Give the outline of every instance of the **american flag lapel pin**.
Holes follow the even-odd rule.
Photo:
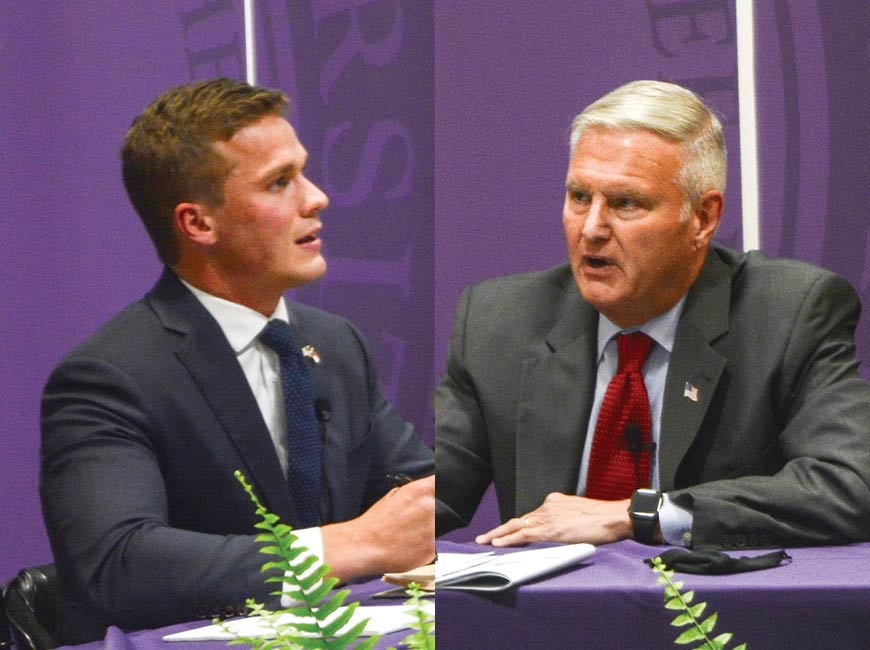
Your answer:
[[[688,399],[694,402],[698,402],[699,396],[698,388],[692,384],[687,381],[684,386],[683,397]]]
[[[303,357],[304,357],[310,360],[316,365],[320,364],[320,356],[314,347],[310,345],[305,345],[301,350]]]

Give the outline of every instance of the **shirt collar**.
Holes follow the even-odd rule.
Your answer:
[[[663,314],[639,326],[623,330],[606,318],[603,314],[599,314],[598,337],[598,350],[597,363],[601,361],[607,343],[618,334],[639,331],[644,332],[658,344],[670,353],[672,351],[680,316],[687,296],[683,296],[672,308]]]
[[[237,356],[252,345],[268,321],[272,319],[279,319],[289,323],[287,306],[283,296],[279,299],[278,304],[273,314],[268,318],[256,311],[242,305],[220,298],[195,287],[184,280],[179,278],[184,285],[189,289],[218,323]]]

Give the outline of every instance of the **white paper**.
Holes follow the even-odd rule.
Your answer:
[[[228,641],[240,636],[246,637],[273,638],[277,636],[274,629],[262,617],[255,616],[226,620],[223,625],[210,625],[164,636],[162,641]],[[362,636],[383,635],[408,628],[414,619],[407,606],[358,606],[347,625],[342,628],[339,633],[345,632],[364,619],[369,619]],[[278,620],[279,624],[306,620],[285,613]],[[434,603],[424,602],[422,607],[434,617]],[[326,620],[332,620],[347,608],[342,606]]]
[[[488,552],[474,553],[439,553],[435,566],[436,572],[436,581],[463,570],[467,569],[485,562],[494,556],[493,551]]]
[[[464,554],[440,554],[436,566],[436,589],[456,589],[486,591],[500,591],[558,571],[581,562],[594,554],[595,548],[589,544],[574,544],[521,551],[504,554],[479,557],[483,554],[473,554],[474,559],[462,567],[461,560],[452,556]],[[438,568],[442,561],[442,556],[447,556],[446,568]]]

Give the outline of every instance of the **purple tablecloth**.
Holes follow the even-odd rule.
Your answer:
[[[663,550],[627,541],[599,547],[594,556],[574,569],[505,592],[489,594],[441,590],[437,596],[437,646],[439,650],[584,650],[648,650],[674,648],[674,640],[682,629],[670,626],[674,614],[662,608],[662,591],[652,570],[642,561]],[[747,641],[750,650],[829,650],[865,650],[870,647],[870,543],[841,547],[786,549],[793,561],[773,569],[725,576],[676,575],[696,594],[694,602],[707,601],[707,613],[719,612],[716,632],[733,632],[731,647]],[[78,650],[219,650],[227,647],[224,642],[188,642],[173,644],[162,642],[163,635],[207,624],[201,621],[128,633],[111,627],[103,641],[74,647]],[[376,580],[352,586],[352,599],[368,605],[400,602],[372,600],[370,595],[386,587]],[[482,550],[476,544],[438,543],[439,552],[472,552]],[[377,648],[397,647],[410,632],[406,630],[383,637]],[[731,555],[753,555],[758,550]]]
[[[669,625],[675,614],[663,608],[662,589],[651,569],[642,561],[664,550],[628,541],[598,547],[595,555],[575,569],[505,592],[490,594],[442,590],[437,593],[437,645],[440,650],[529,649],[569,650],[591,648],[598,650],[673,649],[675,639],[683,629]],[[750,650],[805,649],[819,650],[870,649],[870,543],[839,547],[786,549],[793,561],[773,569],[723,576],[676,575],[685,585],[684,590],[695,590],[695,602],[707,601],[707,613],[719,612],[715,633],[733,632],[730,648],[746,641]],[[480,552],[478,545],[438,542],[439,552]],[[760,551],[747,551],[729,555],[756,555]]]
[[[162,637],[166,635],[208,625],[211,621],[194,621],[152,630],[125,632],[115,627],[110,627],[104,639],[100,641],[76,646],[64,646],[62,650],[147,650],[225,650],[229,647],[247,647],[245,646],[228,646],[226,641],[176,642],[163,642]],[[391,586],[378,580],[372,580],[367,582],[351,585],[351,594],[345,602],[359,602],[363,605],[398,605],[404,603],[403,599],[371,599],[372,594],[392,588]],[[413,632],[409,630],[402,630],[392,634],[382,636],[379,643],[375,646],[377,650],[384,650],[390,647],[399,647],[399,643]]]

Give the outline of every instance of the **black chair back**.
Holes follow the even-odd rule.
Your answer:
[[[13,647],[13,644],[7,618],[5,612],[5,606],[0,606],[0,650],[8,650]]]
[[[18,650],[49,650],[58,646],[53,636],[59,621],[59,614],[56,571],[53,563],[24,569],[3,589],[3,602],[10,629]]]

